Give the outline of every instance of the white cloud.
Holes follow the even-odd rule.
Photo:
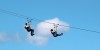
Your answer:
[[[61,21],[57,18],[55,18],[50,20],[46,20],[42,22],[40,22],[37,26],[37,32],[42,35],[47,36],[51,34],[50,31],[50,29],[54,28],[54,25],[52,24],[46,23],[44,22],[48,22],[58,24],[62,25],[69,26],[68,24]],[[65,31],[68,31],[69,29],[69,27],[65,27],[59,26],[58,29],[58,33]]]
[[[13,35],[10,39],[18,42],[21,41],[25,40],[24,39],[19,33],[17,33]]]
[[[0,33],[0,42],[5,42],[9,40],[7,39],[9,39],[7,35],[3,33]]]
[[[22,36],[19,35],[19,33],[15,33],[14,35],[10,35],[6,33],[0,33],[0,42],[3,42],[14,41],[16,42],[21,41],[23,40]]]
[[[50,31],[50,29],[54,28],[54,25],[52,24],[48,24],[51,23],[53,23],[62,25],[69,26],[67,23],[61,21],[57,18],[53,18],[55,19],[46,20],[42,22],[41,21],[38,25],[37,23],[37,28],[35,28],[35,34],[34,32],[35,36],[33,36],[33,37],[28,35],[28,40],[31,42],[33,42],[37,44],[38,45],[43,45],[48,43],[49,37],[53,37]],[[59,26],[58,29],[58,33],[60,33],[64,31],[68,31],[69,29],[69,27],[65,27]],[[50,22],[48,23],[44,23],[46,22]]]
[[[28,36],[28,41],[33,44],[34,43],[39,46],[47,44],[48,40],[48,38],[42,36],[36,35],[33,36],[29,35]]]

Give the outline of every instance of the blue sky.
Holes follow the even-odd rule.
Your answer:
[[[99,25],[100,17],[100,0],[0,0],[0,9],[8,10],[14,12],[25,15],[30,17],[44,20],[51,19],[56,17],[65,22],[70,24],[70,26],[72,26],[82,28],[98,31],[100,31],[100,26],[99,28],[100,24]],[[34,45],[36,44],[31,44],[25,41],[26,42],[15,42],[11,41],[2,43],[1,41],[0,44],[0,50],[100,50],[100,33],[96,33],[92,32],[84,31],[71,28],[69,32],[64,32],[64,35],[60,37],[56,38],[53,38],[53,37],[50,39],[48,44],[44,46],[39,46],[41,47]],[[26,20],[9,14],[7,14],[0,12],[0,33],[5,33],[9,35],[13,35],[18,32],[19,33],[23,36],[25,36],[27,34],[23,27],[24,27],[24,22],[25,24]],[[39,22],[33,21],[32,24],[35,25]]]

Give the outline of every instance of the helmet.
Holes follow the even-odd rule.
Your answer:
[[[49,30],[52,31],[53,31],[53,29]]]
[[[27,25],[27,23],[24,24]]]

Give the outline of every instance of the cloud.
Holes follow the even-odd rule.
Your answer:
[[[36,35],[32,36],[28,35],[28,40],[31,44],[35,44],[34,43],[38,46],[41,46],[47,44],[48,40],[48,38],[42,36]]]
[[[21,36],[20,35],[19,33],[15,33],[14,35],[10,35],[6,33],[0,33],[0,42],[3,42],[14,41],[16,42],[24,40],[25,39]]]
[[[7,39],[9,39],[7,35],[3,33],[1,34],[0,32],[0,42],[5,42],[9,40]]]
[[[33,37],[28,35],[28,39],[29,41],[37,44],[38,45],[42,45],[47,44],[49,39],[51,38],[49,37],[53,37],[50,31],[50,29],[54,28],[54,25],[53,24],[49,24],[52,23],[63,25],[68,26],[70,25],[62,21],[57,18],[55,18],[53,19],[43,21],[36,25],[38,26],[35,28],[35,36],[33,36]],[[65,27],[59,26],[57,30],[58,30],[58,34],[62,33],[60,32],[68,31],[69,29],[69,27]],[[48,23],[45,22],[50,22]]]
[[[42,35],[46,36],[51,35],[50,30],[50,29],[54,28],[54,25],[52,24],[46,23],[44,22],[48,22],[58,24],[62,25],[69,26],[68,24],[62,21],[57,18],[53,18],[55,19],[46,20],[42,22],[41,22],[37,25],[37,29],[38,31],[37,32]],[[68,31],[69,29],[69,27],[66,27],[58,26],[57,31],[58,29],[58,33],[60,33],[64,31]]]

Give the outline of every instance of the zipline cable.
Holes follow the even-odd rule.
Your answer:
[[[7,14],[13,15],[21,18],[34,20],[40,22],[45,20],[36,19],[23,15],[22,15],[18,13],[13,12],[1,9],[0,8],[0,12]],[[56,24],[56,25],[64,27],[67,27],[75,29],[87,31],[91,32],[100,33],[99,31],[97,31],[86,29],[80,28],[69,26],[62,25],[58,24]],[[44,23],[55,24],[55,23],[48,22],[44,22]]]

